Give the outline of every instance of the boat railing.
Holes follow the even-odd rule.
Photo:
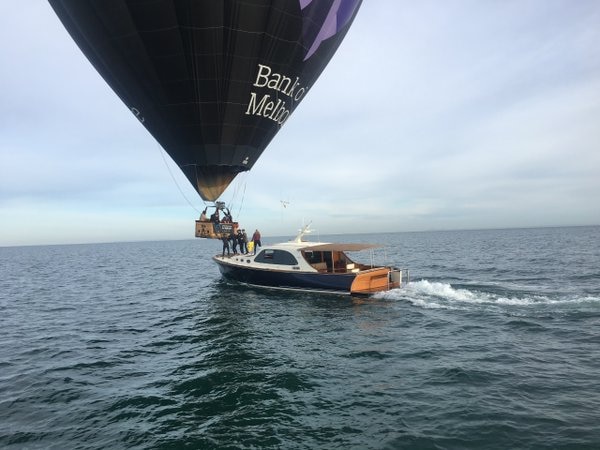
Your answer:
[[[410,273],[409,269],[392,267],[390,270],[388,277],[388,281],[389,285],[397,284],[399,288],[409,283],[410,283]]]

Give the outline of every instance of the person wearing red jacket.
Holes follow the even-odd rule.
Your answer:
[[[261,245],[261,235],[257,228],[252,236],[252,240],[254,244],[253,247],[253,254],[256,255],[257,247],[257,246],[260,247]]]

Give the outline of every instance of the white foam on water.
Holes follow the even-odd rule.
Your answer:
[[[455,289],[449,283],[431,282],[424,280],[423,280],[407,284],[407,289],[417,294],[425,295],[450,300],[472,303],[482,303],[486,301],[486,298],[481,298],[481,294],[475,293],[465,289]]]
[[[523,297],[508,297],[497,294],[452,287],[449,283],[433,282],[426,280],[421,280],[409,283],[404,287],[377,294],[376,298],[391,300],[399,300],[408,301],[416,306],[431,309],[463,309],[472,305],[507,306],[516,306],[559,305],[563,304],[572,305],[580,303],[600,303],[600,297],[587,296],[581,297],[552,298],[544,295],[527,295]]]
[[[448,302],[453,300],[457,302],[478,302],[475,294],[467,290],[452,288],[450,284],[435,282],[430,282],[425,280],[415,282],[411,282],[401,288],[379,293],[374,296],[377,298],[391,300],[402,300],[411,302],[414,306],[430,309],[455,309],[458,305]]]
[[[564,303],[566,301],[556,301],[544,296],[532,296],[527,298],[510,297],[512,298],[502,297],[498,297],[495,302],[502,305],[515,306],[527,306],[534,305],[543,304]]]
[[[591,296],[581,297],[571,297],[559,299],[553,299],[546,296],[532,296],[528,298],[519,298],[515,297],[511,298],[499,297],[496,301],[498,304],[514,306],[524,306],[544,304],[552,305],[569,304],[592,303],[596,302],[600,303],[600,298]]]

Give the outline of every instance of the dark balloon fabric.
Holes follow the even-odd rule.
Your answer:
[[[56,13],[79,47],[111,87],[178,165],[204,200],[215,201],[239,172],[249,170],[316,80],[340,44],[359,8],[361,0],[95,0],[49,0]]]

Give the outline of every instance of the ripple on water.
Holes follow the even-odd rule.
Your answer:
[[[411,258],[414,281],[406,287],[364,299],[247,290],[223,282],[207,255],[218,252],[217,243],[204,241],[76,246],[0,250],[0,311],[0,448],[328,448],[597,448],[600,441],[598,406],[600,402],[600,292],[594,281],[600,237],[594,230],[508,230],[385,235],[391,259],[400,261]],[[582,262],[552,267],[551,254]],[[572,237],[569,247],[559,246],[561,233]],[[557,272],[569,283],[555,282]]]

